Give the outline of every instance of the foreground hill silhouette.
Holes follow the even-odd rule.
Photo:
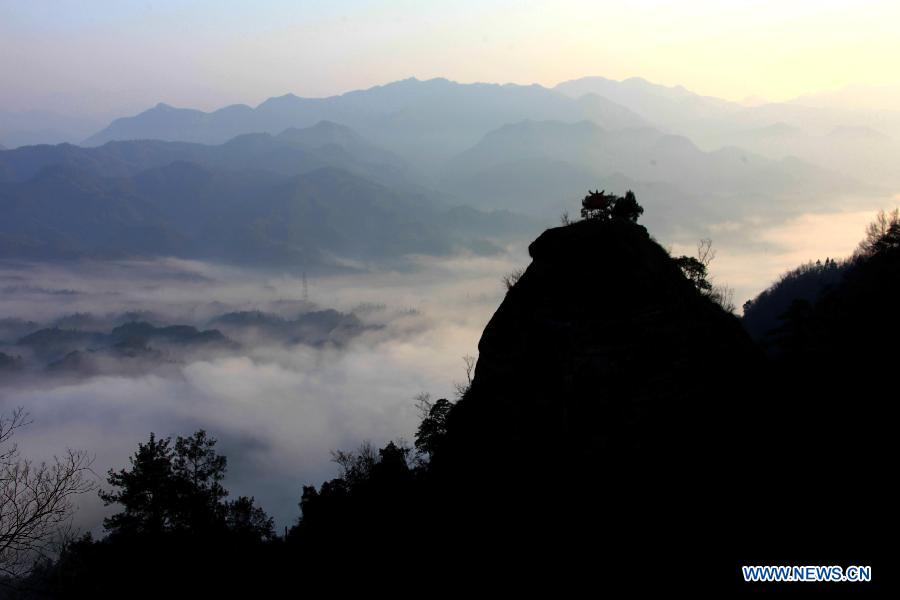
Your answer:
[[[588,219],[544,232],[529,248],[533,262],[512,287],[482,335],[474,378],[459,403],[437,401],[420,427],[416,446],[431,459],[422,473],[394,469],[390,476],[371,470],[366,478],[345,469],[345,476],[317,490],[306,488],[296,542],[305,536],[320,548],[363,532],[363,539],[387,540],[400,531],[454,566],[460,577],[482,577],[507,587],[590,585],[590,589],[745,590],[739,566],[757,564],[869,564],[889,576],[878,549],[879,529],[887,515],[886,472],[891,380],[872,373],[888,373],[895,353],[878,349],[879,321],[890,318],[900,295],[900,244],[881,242],[816,310],[815,338],[803,326],[788,334],[792,351],[780,359],[766,359],[734,318],[682,275],[678,264],[631,218]],[[397,448],[387,447],[374,464],[390,465]],[[327,538],[348,522],[355,523],[348,537]],[[378,510],[384,503],[400,512]]]
[[[319,486],[304,486],[300,500],[302,516],[283,538],[275,537],[250,498],[237,507],[223,502],[224,490],[216,489],[215,501],[192,521],[177,500],[150,509],[127,500],[154,480],[143,461],[158,442],[153,437],[135,453],[131,469],[110,474],[105,498],[124,507],[129,524],[171,513],[179,518],[145,536],[141,529],[114,528],[104,541],[81,540],[45,571],[43,584],[53,591],[116,595],[141,582],[142,589],[205,590],[263,589],[286,585],[358,587],[410,585],[427,593],[460,585],[501,590],[607,591],[645,589],[705,591],[749,590],[740,577],[740,565],[872,565],[876,577],[889,578],[889,566],[879,560],[888,503],[889,410],[896,384],[890,374],[896,354],[878,343],[897,339],[893,313],[900,298],[900,237],[881,240],[848,271],[842,282],[784,329],[784,351],[768,359],[737,321],[683,274],[679,264],[635,221],[641,210],[630,194],[586,211],[588,219],[544,232],[529,248],[533,262],[515,282],[483,333],[475,375],[459,401],[426,401],[414,449],[400,443],[336,453],[340,476]],[[241,508],[256,525],[238,536],[227,514]],[[211,445],[203,442],[209,464],[220,464]]]
[[[826,257],[825,262],[819,261],[802,265],[783,274],[777,282],[754,298],[746,302],[743,307],[742,323],[753,338],[768,346],[768,338],[780,328],[783,316],[790,311],[792,304],[797,303],[810,306],[841,282],[851,262],[839,262]]]
[[[450,531],[463,532],[455,543],[465,547],[465,537],[479,536],[478,555],[485,560],[496,553],[509,559],[507,576],[513,577],[520,564],[561,578],[570,572],[615,579],[608,586],[615,588],[651,567],[658,582],[675,575],[688,559],[713,560],[727,538],[721,520],[713,526],[710,517],[736,490],[736,476],[727,471],[746,440],[746,425],[737,421],[751,401],[740,382],[746,373],[760,367],[761,356],[735,319],[687,280],[674,260],[640,226],[625,218],[603,221],[590,219],[545,232],[528,248],[533,261],[509,293],[486,328],[479,344],[479,361],[469,390],[448,416],[446,441],[433,460],[433,471],[446,487],[437,496],[454,499],[446,509],[466,503],[465,490],[479,489],[483,503]],[[730,572],[721,563],[719,574]]]

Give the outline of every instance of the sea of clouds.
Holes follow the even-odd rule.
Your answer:
[[[33,422],[16,436],[23,455],[40,461],[75,447],[93,455],[98,484],[104,485],[106,470],[123,467],[140,442],[153,432],[160,436],[186,435],[201,427],[216,437],[230,464],[225,486],[235,495],[254,495],[281,527],[291,524],[299,514],[297,505],[303,485],[317,485],[337,474],[330,451],[356,448],[363,440],[378,445],[397,439],[412,440],[420,417],[414,398],[425,391],[434,398],[454,396],[455,384],[465,379],[463,356],[476,354],[481,332],[505,294],[501,276],[529,263],[524,244],[498,256],[411,257],[405,267],[307,278],[306,290],[301,272],[267,272],[175,259],[58,263],[0,262],[0,317],[45,323],[76,313],[89,313],[94,323],[111,325],[123,312],[134,311],[165,324],[186,324],[204,328],[211,318],[230,311],[257,310],[287,318],[312,309],[334,309],[357,316],[366,327],[340,343],[288,344],[264,334],[242,337],[236,351],[189,354],[163,369],[152,368],[61,378],[30,370],[25,376],[0,378],[0,412],[24,406]],[[737,307],[771,283],[780,273],[810,259],[849,256],[874,213],[874,207],[841,212],[807,214],[770,225],[751,221],[722,223],[712,232],[718,252],[711,269],[715,282],[734,287]],[[79,499],[78,526],[100,533],[102,517],[110,511],[93,495]],[[674,254],[693,253],[692,244],[675,242],[667,245]]]

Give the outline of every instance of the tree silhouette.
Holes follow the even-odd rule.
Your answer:
[[[716,252],[712,247],[712,240],[707,238],[698,242],[696,257],[684,256],[677,257],[673,259],[688,280],[690,280],[701,293],[729,312],[734,312],[736,308],[733,299],[733,289],[725,285],[713,285],[708,274],[708,266],[716,256]]]
[[[230,515],[236,523],[245,523],[250,516],[238,517],[237,513],[229,515],[229,511],[247,511],[246,504],[253,499],[239,498],[234,505],[224,503],[228,493],[221,484],[227,468],[227,459],[215,451],[216,441],[202,429],[187,437],[178,436],[173,446],[171,438],[157,438],[152,432],[147,443],[139,444],[138,450],[130,459],[130,468],[109,472],[107,480],[113,490],[100,492],[100,496],[106,505],[119,504],[123,510],[103,521],[111,535],[157,535],[176,532],[198,535],[227,531]],[[252,518],[260,523],[258,514]]]
[[[624,196],[617,198],[612,209],[612,216],[629,220],[633,222],[637,222],[638,218],[643,214],[644,210],[638,203],[633,192],[629,189]]]
[[[599,191],[590,191],[583,199],[582,204],[581,215],[583,219],[602,220],[608,220],[612,218],[620,218],[636,222],[643,212],[643,208],[638,203],[634,193],[630,190],[622,197],[606,193],[605,190]]]
[[[17,430],[31,422],[22,407],[7,415],[0,415],[0,577],[20,577],[30,572],[36,560],[44,557],[55,536],[70,519],[74,512],[73,498],[94,489],[93,481],[89,477],[91,459],[83,452],[68,450],[64,456],[54,458],[52,462],[37,464],[20,456],[19,449],[12,440]]]
[[[176,501],[178,505],[176,527],[188,530],[210,529],[222,523],[224,507],[221,502],[228,495],[221,483],[227,467],[227,458],[215,452],[216,440],[209,437],[203,429],[188,437],[180,437],[176,439],[172,472],[177,493]]]
[[[686,278],[692,282],[699,291],[703,292],[708,292],[712,290],[712,286],[707,277],[707,267],[697,258],[686,255],[674,258],[674,261],[684,274]]]
[[[139,444],[138,449],[129,460],[131,468],[124,468],[116,472],[111,469],[108,473],[107,482],[113,488],[110,492],[101,490],[99,494],[105,505],[119,504],[124,510],[105,519],[104,526],[111,535],[133,536],[138,534],[157,536],[173,528],[175,520],[172,513],[175,506],[176,493],[173,469],[173,452],[170,438],[157,439],[152,432],[147,442]]]
[[[230,532],[243,542],[265,542],[275,539],[274,520],[265,513],[262,508],[255,505],[254,497],[240,496],[235,500],[228,502],[226,506],[226,526]]]
[[[109,535],[98,542],[87,536],[72,540],[64,545],[57,561],[46,567],[41,582],[61,597],[101,597],[170,592],[173,581],[179,581],[178,596],[200,591],[206,596],[217,590],[233,592],[232,586],[265,585],[256,575],[268,570],[272,549],[277,543],[273,521],[255,502],[254,497],[242,496],[230,502],[225,500],[229,492],[222,486],[228,461],[215,450],[216,440],[202,430],[185,437],[159,438],[152,432],[148,440],[139,444],[126,469],[109,470],[107,480],[110,489],[101,490],[100,497],[107,506],[118,505],[120,510],[103,521]],[[220,577],[216,573],[238,573],[240,568],[255,575],[250,578]],[[134,587],[139,580],[140,590]]]
[[[453,407],[453,403],[446,399],[440,399],[433,403],[419,425],[415,438],[415,447],[419,453],[431,458],[438,452],[446,439],[447,431],[447,419]]]
[[[879,211],[874,220],[867,227],[865,238],[861,241],[857,250],[857,255],[863,257],[873,255],[891,248],[900,247],[900,209],[895,209],[888,213],[883,210]]]

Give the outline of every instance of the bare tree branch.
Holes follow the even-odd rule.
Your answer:
[[[502,277],[502,282],[507,290],[511,290],[516,284],[525,272],[525,268],[516,269]]]
[[[454,384],[457,396],[460,400],[465,394],[471,385],[477,358],[471,355],[466,355],[461,358],[465,364],[466,382],[458,382]]]
[[[716,250],[712,248],[712,240],[708,238],[704,238],[698,242],[697,253],[697,259],[704,267],[708,267],[711,262],[713,261],[716,255]]]
[[[95,489],[90,467],[93,460],[86,453],[69,449],[63,457],[54,457],[52,461],[37,463],[21,458],[17,446],[10,441],[17,429],[30,423],[27,413],[18,407],[10,416],[0,418],[0,574],[14,578],[27,575],[36,560],[47,555],[59,531],[65,528],[75,510],[74,497]]]

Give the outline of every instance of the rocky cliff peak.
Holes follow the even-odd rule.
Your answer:
[[[648,451],[674,443],[694,443],[684,435],[727,426],[727,415],[741,385],[737,380],[758,354],[736,318],[702,294],[687,280],[667,252],[640,226],[623,218],[606,221],[588,220],[545,231],[528,248],[533,261],[511,289],[485,329],[479,345],[479,357],[472,386],[453,417],[467,438],[481,439],[480,447],[515,448],[551,445],[558,451],[577,451],[580,456],[602,457]]]

